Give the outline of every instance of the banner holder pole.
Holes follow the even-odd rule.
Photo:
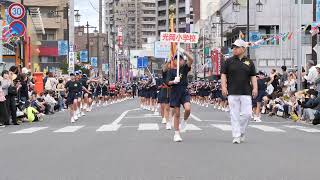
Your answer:
[[[179,52],[180,46],[180,42],[178,42],[178,46],[177,50],[178,48],[177,55],[177,76],[175,77],[179,77],[180,69],[180,50]]]

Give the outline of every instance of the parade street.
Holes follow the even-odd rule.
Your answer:
[[[231,131],[227,113],[192,104],[192,113],[186,132],[182,134],[184,141],[180,143],[173,142],[173,131],[165,130],[160,117],[148,111],[139,109],[137,100],[130,100],[103,107],[99,107],[74,124],[70,124],[67,111],[46,117],[44,121],[30,124],[26,123],[20,126],[12,126],[0,130],[1,180],[100,180],[104,179],[121,180],[240,180],[311,180],[318,179],[319,141],[320,127],[303,124],[297,124],[283,119],[269,118],[264,117],[262,123],[251,123],[246,142],[241,144],[232,144]]]

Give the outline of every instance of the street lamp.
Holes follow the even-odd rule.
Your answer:
[[[233,11],[235,12],[239,12],[240,10],[240,2],[239,4],[238,0],[235,0],[233,3]]]
[[[262,4],[261,0],[259,0],[257,4],[256,5],[257,12],[262,12],[263,10],[263,2]]]
[[[76,12],[75,16],[75,20],[78,24],[80,21],[81,15],[79,14],[79,10],[75,10]]]
[[[247,0],[247,29],[246,38],[247,42],[249,42],[250,26],[250,0]],[[259,0],[256,4],[256,11],[258,12],[262,12],[263,8],[263,3]],[[233,4],[233,9],[235,12],[239,12],[240,10],[240,3],[236,0]],[[247,51],[247,55],[249,59],[250,57],[250,50],[248,47]]]

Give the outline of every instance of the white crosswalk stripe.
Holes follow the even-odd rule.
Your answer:
[[[187,124],[186,128],[185,129],[185,130],[190,131],[198,131],[202,130],[202,129],[198,127],[193,124]]]
[[[159,125],[155,123],[141,123],[143,124],[139,124],[138,132],[139,131],[146,131],[155,130],[159,130]]]
[[[66,127],[59,129],[53,132],[58,133],[71,133],[77,131],[85,126],[66,126]]]
[[[289,129],[301,131],[309,133],[320,133],[320,129],[296,125],[284,125],[275,127],[273,126],[258,124],[249,125],[249,129],[256,129],[260,131],[274,133],[290,133]],[[122,128],[126,129],[129,128],[137,128],[136,131],[159,131],[160,127],[165,127],[161,124],[157,123],[140,123],[139,125],[127,126],[120,124],[108,124],[102,125],[96,128],[95,132],[115,132]],[[39,131],[47,129],[47,132],[62,133],[73,133],[78,132],[81,128],[86,128],[85,124],[80,126],[68,126],[58,129],[54,131],[50,131],[47,127],[34,127],[23,129],[13,132],[9,132],[9,134],[30,134]],[[233,130],[230,124],[210,124],[210,126],[200,126],[193,124],[188,123],[185,131],[211,131],[216,129],[228,132]],[[3,132],[6,130],[4,129],[1,131]]]
[[[312,133],[319,133],[320,131],[319,129],[310,128],[301,126],[291,126],[287,125],[289,126],[284,126],[286,127],[299,130],[302,131]]]
[[[29,134],[45,129],[49,128],[47,127],[33,127],[31,128],[24,129],[14,132],[10,133],[12,134]]]
[[[219,129],[223,131],[231,131],[232,129],[231,125],[223,124],[211,124],[211,126],[212,126]]]
[[[99,132],[105,132],[116,131],[122,126],[119,124],[107,124],[109,125],[104,125],[100,127],[95,131]]]
[[[284,130],[273,127],[268,126],[264,125],[250,125],[249,127],[255,128],[261,130],[265,132],[285,132]]]

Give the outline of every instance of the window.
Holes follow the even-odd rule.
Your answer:
[[[42,35],[42,40],[47,40],[50,41],[48,40],[52,41],[56,40],[56,30],[49,29],[45,29],[45,33],[47,33]]]
[[[312,0],[301,0],[302,2],[302,4],[312,4]],[[295,0],[295,4],[298,4],[298,0]]]

